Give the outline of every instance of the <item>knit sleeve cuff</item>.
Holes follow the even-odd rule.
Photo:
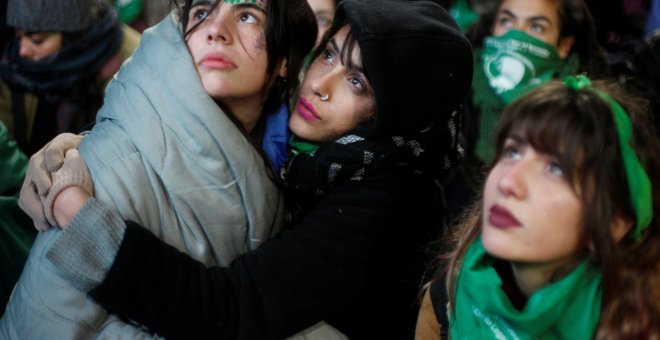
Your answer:
[[[57,240],[53,243],[46,256],[54,265],[60,269],[62,275],[75,287],[84,292],[88,292],[102,282],[113,263],[125,233],[126,226],[119,214],[102,206],[96,199],[90,198],[85,204]]]

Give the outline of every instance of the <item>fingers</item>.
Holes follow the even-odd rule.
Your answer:
[[[69,133],[64,133],[57,136],[50,142],[30,158],[27,173],[21,189],[19,200],[19,206],[33,219],[36,230],[45,231],[52,225],[56,225],[52,212],[52,201],[59,192],[68,186],[79,185],[92,195],[93,188],[89,174],[85,165],[80,157],[77,149],[83,137]],[[61,182],[54,192],[52,188],[57,182]],[[72,171],[76,173],[71,176],[64,175]],[[63,171],[64,168],[71,169]],[[71,158],[67,159],[70,154]],[[59,173],[59,176],[54,175]]]
[[[78,149],[79,145],[82,140],[83,136],[69,133],[62,133],[54,138],[45,148],[43,158],[44,156],[45,167],[47,171],[52,172],[59,170],[63,163],[67,151],[73,149]]]
[[[31,180],[29,175],[26,177],[21,188],[20,194],[18,202],[20,208],[33,220],[35,227],[38,231],[46,231],[50,226],[47,221],[44,212],[41,200],[40,199],[36,187]]]
[[[65,189],[71,186],[76,186],[81,188],[87,192],[90,196],[93,195],[93,186],[91,176],[86,166],[77,149],[71,149],[66,152],[62,167],[57,171],[52,173],[52,177],[53,185],[50,189],[47,196],[42,200],[44,213],[47,220],[52,224],[56,224],[53,209],[54,202],[58,195]]]
[[[36,153],[30,158],[29,165],[26,178],[29,177],[35,186],[39,195],[46,195],[48,191],[52,185],[50,174],[46,168],[45,161],[43,157],[43,149]]]

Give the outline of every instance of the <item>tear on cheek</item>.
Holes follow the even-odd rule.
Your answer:
[[[263,33],[261,33],[257,38],[254,43],[254,48],[258,50],[265,50],[266,48],[266,43],[265,34]]]

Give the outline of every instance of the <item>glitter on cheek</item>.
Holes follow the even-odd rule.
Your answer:
[[[266,48],[266,43],[265,34],[263,33],[261,33],[254,42],[254,43],[253,47],[257,50],[265,50]]]

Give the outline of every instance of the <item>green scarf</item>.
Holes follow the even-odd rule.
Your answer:
[[[478,133],[475,154],[483,162],[488,164],[494,156],[495,150],[494,131],[502,111],[506,105],[538,86],[552,79],[577,74],[579,67],[579,58],[575,53],[571,53],[565,60],[559,59],[553,47],[520,31],[513,30],[498,38],[490,37],[486,38],[483,49],[476,50],[474,54],[474,69],[472,87],[472,102],[479,112],[478,121]],[[523,60],[520,65],[525,65],[525,72],[519,74],[518,83],[512,88],[505,86],[500,86],[496,91],[491,84],[498,85],[497,74],[498,65],[519,58]]]
[[[456,22],[459,28],[462,32],[466,32],[466,31],[479,17],[478,13],[471,9],[469,5],[468,0],[457,0],[454,5],[451,6],[449,13]]]
[[[296,156],[300,154],[311,154],[319,148],[319,145],[314,143],[303,140],[297,137],[292,133],[289,139],[290,152],[292,156]]]
[[[450,338],[455,339],[591,339],[599,320],[602,294],[601,274],[597,267],[588,260],[584,261],[567,276],[542,288],[531,295],[522,312],[513,307],[507,296],[501,288],[502,281],[492,265],[496,259],[487,254],[479,237],[468,249],[458,278],[455,305],[455,314],[450,312]]]

